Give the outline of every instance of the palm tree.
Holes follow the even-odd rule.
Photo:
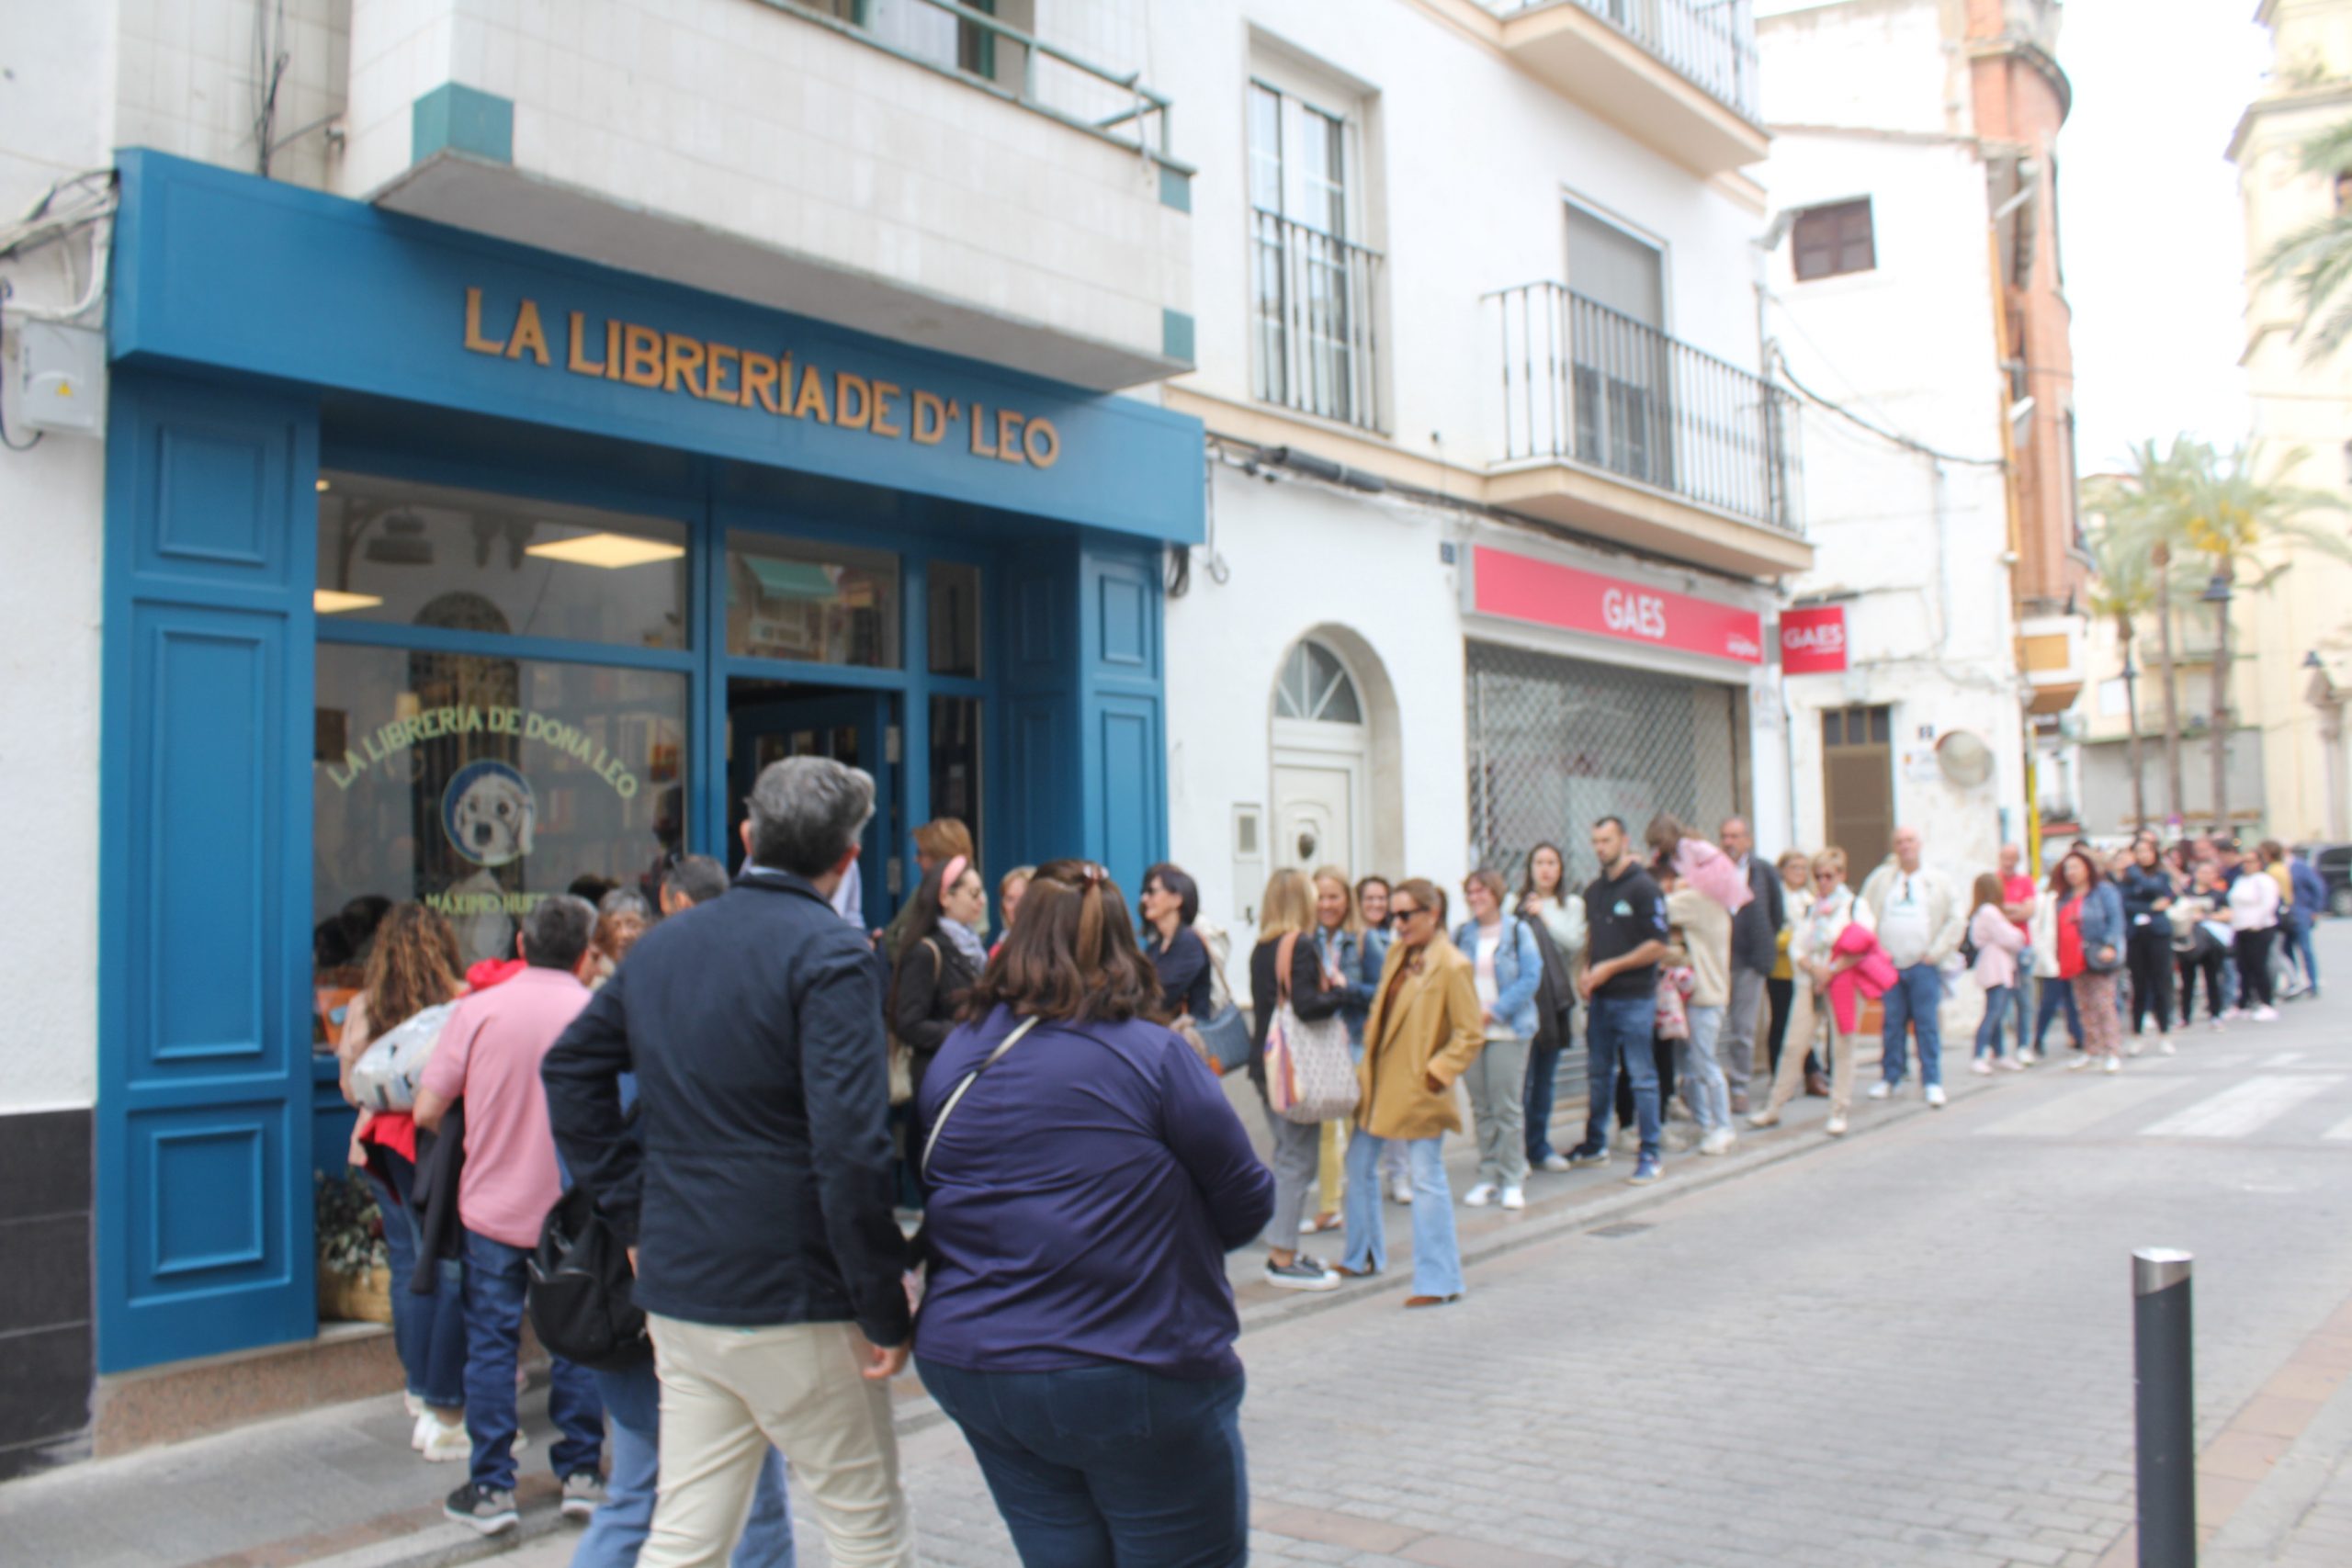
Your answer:
[[[2185,821],[2181,746],[2181,720],[2175,642],[2174,592],[2184,588],[2196,591],[2178,558],[2185,548],[2194,478],[2210,469],[2215,459],[2211,446],[2180,434],[2164,451],[2152,440],[2132,445],[2124,471],[2094,479],[2084,485],[2081,511],[2121,525],[2128,536],[2147,552],[2144,572],[2132,569],[2152,586],[2158,641],[2168,820]]]
[[[2212,460],[2201,474],[2188,477],[2183,535],[2189,547],[2205,557],[2213,571],[2202,599],[2216,607],[2218,623],[2212,681],[2211,757],[2213,811],[2217,827],[2226,832],[2229,819],[2226,771],[2229,729],[2230,603],[2240,581],[2262,592],[2290,565],[2292,550],[2309,550],[2352,563],[2352,547],[2342,528],[2305,522],[2303,513],[2343,512],[2346,502],[2342,494],[2286,482],[2306,455],[2301,448],[2281,455],[2275,479],[2261,478],[2252,450],[2243,445]]]
[[[2092,566],[2086,604],[2092,616],[2113,618],[2120,651],[2128,712],[2128,750],[2134,829],[2147,823],[2141,729],[2132,653],[2138,619],[2156,604],[2156,577],[2150,532],[2143,509],[2111,479],[2086,484],[2085,510],[2104,513],[2099,525],[2084,532],[2083,543]]]
[[[2314,359],[2334,351],[2352,332],[2352,205],[2339,200],[2334,212],[2284,236],[2271,246],[2256,266],[2259,276],[2292,282],[2302,314],[2298,333],[2310,338],[2308,353]],[[2352,167],[2352,120],[2306,139],[2299,157],[2303,172],[2335,177]]]

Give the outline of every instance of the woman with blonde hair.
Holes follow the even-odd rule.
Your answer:
[[[1349,1147],[1346,1253],[1339,1272],[1354,1278],[1375,1275],[1386,1265],[1386,1240],[1375,1171],[1383,1151],[1392,1143],[1406,1148],[1412,1181],[1413,1291],[1403,1304],[1409,1309],[1441,1305],[1458,1299],[1464,1285],[1451,1194],[1442,1159],[1442,1136],[1462,1128],[1451,1089],[1487,1046],[1487,1011],[1478,998],[1473,964],[1444,934],[1439,890],[1424,878],[1397,883],[1391,895],[1394,937],[1367,1025],[1354,1134]]]
[[[369,1112],[363,1108],[353,1134],[349,1162],[365,1169],[377,1196],[390,1267],[394,1347],[406,1376],[406,1397],[416,1422],[411,1443],[429,1461],[466,1460],[471,1450],[463,1417],[463,1378],[467,1351],[461,1281],[456,1263],[445,1264],[431,1275],[434,1290],[422,1295],[410,1288],[416,1270],[419,1226],[409,1202],[415,1169],[416,1148],[414,1118],[407,1111]],[[371,1043],[416,1014],[448,1002],[465,992],[460,948],[447,918],[419,902],[393,905],[377,928],[367,961],[363,988],[348,1005],[337,1051],[343,1093],[353,1103],[351,1070]]]
[[[1350,1043],[1361,1059],[1363,1029],[1376,986],[1378,972],[1365,973],[1366,941],[1348,874],[1339,867],[1325,864],[1310,874],[1316,896],[1315,947],[1329,986],[1337,986],[1346,993],[1340,1015],[1346,1023]],[[1316,1215],[1302,1224],[1302,1235],[1340,1230],[1345,1182],[1344,1167],[1347,1123],[1334,1120],[1321,1124],[1317,1180],[1318,1201]]]
[[[1302,1229],[1307,1184],[1315,1178],[1321,1142],[1320,1124],[1295,1122],[1272,1111],[1262,1053],[1275,1012],[1285,1000],[1302,1021],[1341,1015],[1349,998],[1345,987],[1329,984],[1313,938],[1317,929],[1315,886],[1304,872],[1287,868],[1273,874],[1261,900],[1258,940],[1250,959],[1254,1020],[1248,1071],[1265,1105],[1273,1145],[1270,1163],[1275,1178],[1275,1203],[1268,1235],[1267,1282],[1284,1289],[1319,1291],[1335,1288],[1340,1280],[1321,1261],[1295,1248]]]
[[[1765,1128],[1778,1124],[1782,1108],[1803,1089],[1804,1078],[1803,1045],[1809,1045],[1818,1026],[1827,1030],[1832,1077],[1829,1114],[1823,1130],[1833,1137],[1847,1132],[1853,1081],[1853,1030],[1841,1029],[1827,989],[1833,980],[1857,961],[1836,953],[1838,937],[1854,919],[1854,895],[1846,883],[1848,865],[1844,851],[1831,845],[1813,856],[1813,902],[1803,919],[1796,922],[1788,954],[1798,980],[1792,1000],[1793,1037],[1785,1044],[1765,1110],[1749,1118],[1751,1126]]]

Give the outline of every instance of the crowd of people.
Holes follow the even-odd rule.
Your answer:
[[[395,1273],[394,1330],[422,1457],[469,1465],[445,1511],[487,1534],[515,1525],[517,1365],[532,1254],[551,1214],[582,1195],[628,1253],[642,1351],[591,1369],[553,1358],[549,1405],[563,1511],[588,1518],[577,1564],[789,1563],[786,1470],[842,1565],[914,1562],[888,1386],[913,1358],[927,1393],[964,1432],[1025,1563],[1244,1561],[1248,1526],[1237,1311],[1225,1255],[1261,1242],[1268,1285],[1316,1292],[1389,1269],[1385,1201],[1410,1206],[1408,1311],[1444,1307],[1465,1290],[1443,1139],[1468,1127],[1477,1164],[1462,1205],[1524,1208],[1530,1175],[1605,1166],[1630,1141],[1632,1184],[1655,1182],[1669,1152],[1720,1156],[1805,1095],[1827,1098],[1826,1134],[1848,1130],[1865,1004],[1884,1021],[1872,1100],[1903,1093],[1915,1059],[1927,1104],[1942,1105],[1942,1005],[1964,972],[1984,998],[1971,1070],[2027,1068],[2063,1011],[2077,1066],[2114,1071],[2146,1041],[2169,1053],[2204,980],[2211,1022],[2275,1018],[2274,964],[2290,965],[2289,995],[2318,987],[2308,927],[2325,893],[2312,867],[2276,846],[2145,837],[2113,855],[2071,848],[2038,884],[2014,847],[1967,883],[1931,865],[1913,828],[1854,889],[1838,848],[1763,861],[1737,818],[1709,839],[1671,817],[1590,826],[1589,877],[1559,843],[1532,845],[1515,886],[1486,868],[1459,884],[1284,868],[1263,889],[1250,953],[1235,955],[1181,866],[1151,866],[1135,906],[1100,865],[1060,860],[999,877],[995,929],[969,831],[945,818],[917,832],[921,886],[887,929],[867,931],[852,888],[874,783],[857,769],[803,756],[764,769],[750,797],[741,872],[690,855],[668,866],[655,893],[592,887],[539,901],[522,920],[513,957],[464,970],[449,922],[420,903],[383,912],[339,1043],[345,1072],[393,1029],[440,1019],[411,1111],[362,1114],[350,1154],[375,1183]],[[1560,1062],[1581,1028],[1588,1055],[1581,1135],[1553,1144]],[[1241,1072],[1265,1118],[1262,1158],[1218,1078]]]

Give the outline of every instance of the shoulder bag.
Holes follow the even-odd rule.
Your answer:
[[[539,1241],[527,1261],[527,1311],[537,1337],[553,1353],[594,1370],[618,1371],[651,1355],[644,1312],[634,1304],[634,1275],[626,1249],[584,1189],[574,1187],[564,1194],[544,1222]]]
[[[1211,1015],[1207,1019],[1192,1021],[1201,1054],[1212,1069],[1221,1076],[1246,1067],[1252,1047],[1250,1023],[1232,998],[1216,948],[1195,931],[1194,939],[1200,942],[1210,967],[1213,985]]]
[[[1338,1014],[1317,1021],[1301,1020],[1291,1004],[1291,969],[1298,935],[1295,931],[1281,938],[1276,957],[1278,999],[1262,1050],[1270,1104],[1275,1113],[1295,1123],[1313,1124],[1345,1117],[1354,1111],[1361,1089],[1343,1018]]]
[[[352,1096],[362,1108],[375,1111],[405,1112],[413,1109],[419,1079],[455,1006],[455,1001],[424,1009],[372,1041],[353,1066],[350,1076]]]

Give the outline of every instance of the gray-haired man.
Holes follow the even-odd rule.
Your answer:
[[[741,1527],[770,1442],[792,1457],[797,1495],[819,1521],[839,1568],[901,1568],[915,1562],[886,1384],[905,1364],[910,1335],[904,1239],[893,1218],[881,973],[865,939],[831,912],[830,897],[853,867],[875,793],[869,775],[823,758],[796,757],[770,765],[755,781],[743,838],[748,861],[730,892],[670,918],[647,933],[547,1059],[543,1069],[559,1145],[638,1261],[637,1302],[648,1313],[663,1386],[660,1444],[664,1481],[639,1564],[665,1568],[719,1562]],[[633,1070],[638,1087],[637,1136],[623,1129],[618,1077]]]

